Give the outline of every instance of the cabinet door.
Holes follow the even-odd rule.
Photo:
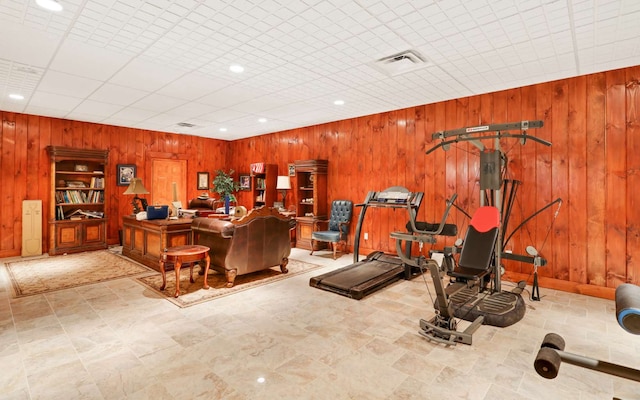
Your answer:
[[[82,234],[81,229],[81,224],[57,224],[55,231],[55,238],[56,248],[60,249],[69,248],[80,246]]]
[[[304,249],[311,250],[311,240],[314,227],[314,219],[310,218],[297,218],[296,229],[296,247]],[[326,242],[314,242],[313,251],[318,250],[326,248],[327,245]]]
[[[89,222],[82,224],[83,228],[82,237],[82,244],[85,245],[100,244],[105,242],[106,238],[104,237],[105,227],[105,221],[98,221],[94,223]]]

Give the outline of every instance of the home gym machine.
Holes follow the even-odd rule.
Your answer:
[[[640,382],[640,370],[627,367],[570,353],[564,352],[565,344],[563,337],[553,333],[545,336],[534,362],[534,367],[537,373],[544,378],[551,379],[556,378],[562,361],[577,366],[620,377]],[[640,287],[629,283],[617,286],[615,294],[616,318],[620,326],[626,331],[632,334],[640,335]]]
[[[414,220],[423,198],[423,192],[411,193],[406,187],[394,186],[379,192],[370,191],[362,204],[356,204],[356,207],[362,207],[357,223],[354,241],[354,263],[336,270],[314,277],[310,278],[310,286],[325,290],[359,300],[365,296],[402,278],[410,279],[412,275],[411,266],[405,265],[399,257],[386,254],[381,251],[375,251],[371,253],[363,260],[359,262],[359,249],[362,226],[367,210],[373,208],[408,209],[409,218]]]
[[[426,153],[428,154],[441,147],[446,151],[455,143],[469,141],[480,150],[480,206],[471,219],[464,243],[456,240],[456,245],[446,248],[442,267],[421,255],[415,259],[399,254],[406,264],[429,270],[436,290],[435,310],[437,315],[430,320],[420,319],[421,335],[430,340],[448,345],[459,343],[471,344],[474,331],[483,324],[501,327],[512,325],[523,318],[525,311],[525,304],[520,294],[527,282],[522,282],[511,291],[503,291],[501,285],[502,266],[501,258],[510,259],[533,264],[535,268],[546,265],[546,260],[530,245],[526,256],[505,252],[504,232],[506,228],[520,181],[505,179],[507,165],[506,156],[500,149],[500,138],[518,138],[524,145],[528,139],[548,146],[552,143],[527,135],[527,129],[542,127],[542,121],[523,121],[515,123],[499,124],[471,127],[434,133],[431,138],[443,140]],[[437,231],[414,229],[413,234],[391,233],[399,249],[401,240],[418,242],[421,252],[423,243],[430,242]],[[456,318],[470,321],[471,325],[463,332],[458,332]],[[494,149],[486,149],[481,141],[495,139]],[[559,199],[537,211],[534,216],[555,203],[562,203]],[[446,287],[442,282],[445,274],[450,277],[450,283]],[[517,134],[507,133],[513,130],[520,130]],[[529,217],[515,229],[521,228]],[[453,257],[459,253],[457,264]],[[534,283],[537,290],[537,280],[534,276]]]

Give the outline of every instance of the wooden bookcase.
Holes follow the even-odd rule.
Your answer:
[[[50,237],[49,254],[53,255],[103,249],[107,248],[106,236],[107,218],[105,214],[106,182],[108,175],[107,167],[108,157],[108,150],[77,149],[65,147],[49,146],[47,150],[50,156],[51,170],[51,195],[49,219]]]
[[[296,160],[294,164],[295,165],[296,177],[295,195],[296,201],[296,247],[311,250],[311,236],[317,220],[326,220],[328,215],[327,196],[327,180],[328,160]],[[316,242],[313,250],[318,250],[326,247],[326,243],[322,242]]]
[[[273,203],[277,200],[277,194],[276,187],[278,171],[278,166],[274,164],[255,163],[251,165],[251,171],[252,187],[251,185],[253,204],[253,208],[264,206],[273,207]]]

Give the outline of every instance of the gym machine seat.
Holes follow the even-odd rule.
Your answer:
[[[474,214],[470,222],[464,241],[458,262],[453,271],[447,272],[450,276],[468,281],[478,281],[491,272],[492,262],[495,246],[498,235],[500,220],[499,210],[495,207],[489,206],[482,206]]]

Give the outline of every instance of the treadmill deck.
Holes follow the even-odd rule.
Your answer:
[[[310,286],[314,287],[359,300],[371,293],[398,280],[404,276],[405,270],[405,266],[399,258],[381,253],[375,253],[364,260],[318,276],[310,278]]]

